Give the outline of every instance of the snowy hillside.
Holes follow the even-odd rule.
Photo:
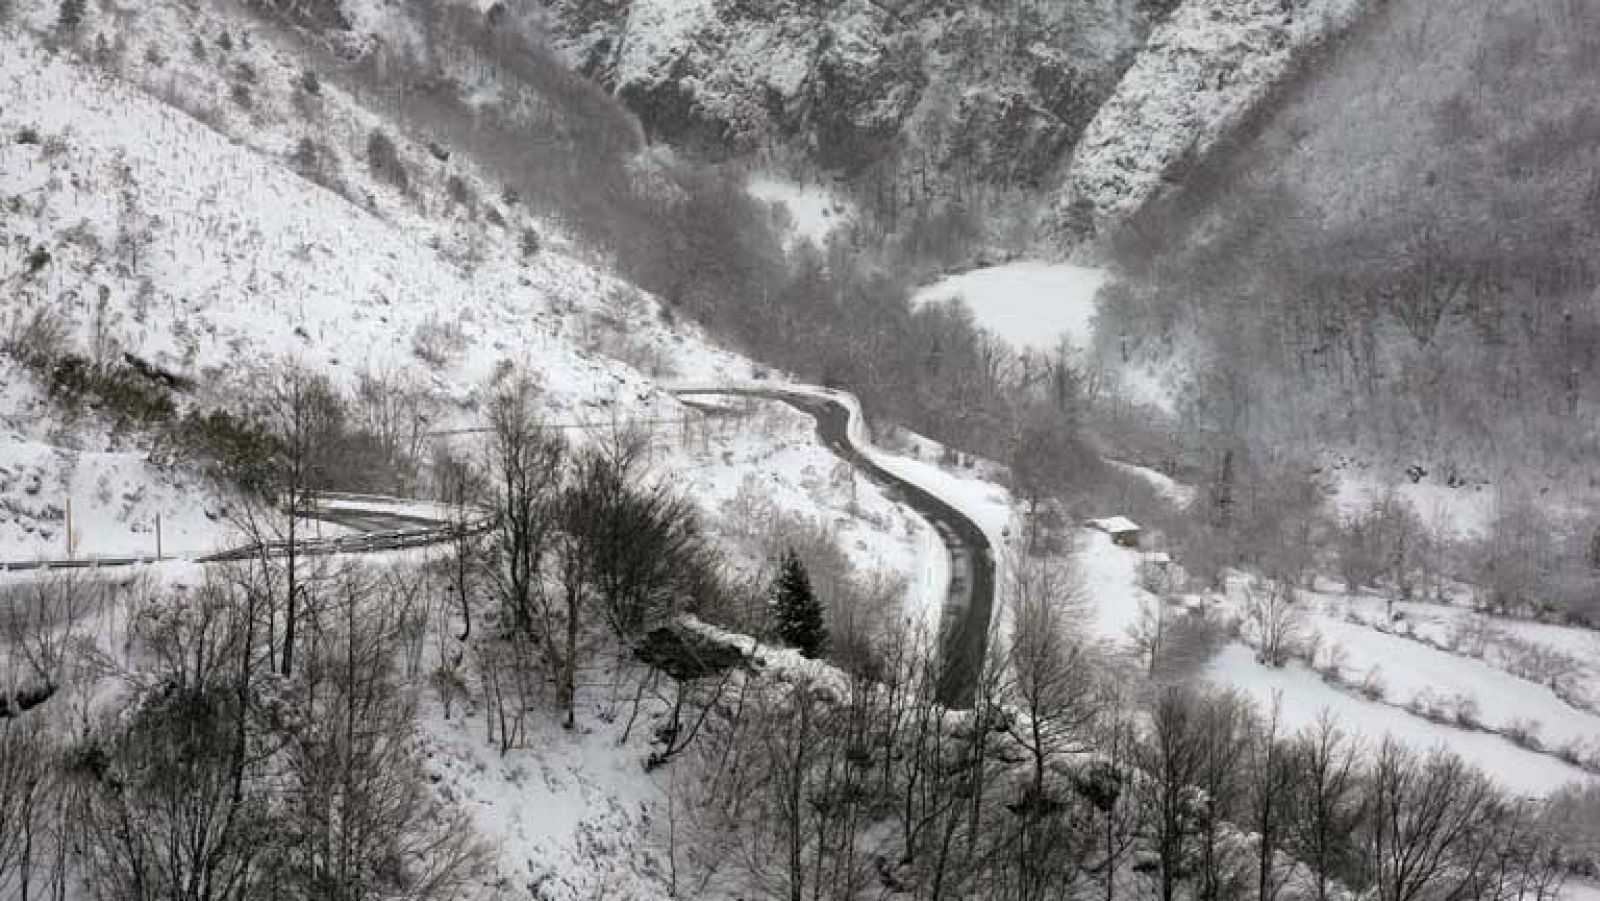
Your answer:
[[[158,517],[163,554],[203,552],[227,543],[219,521],[223,499],[184,471],[157,467],[135,436],[120,435],[91,423],[76,427],[64,426],[50,402],[37,391],[30,375],[0,356],[0,504],[0,563],[39,556],[68,557],[68,500],[72,505],[72,552],[80,556],[156,555]]]
[[[40,310],[62,317],[80,339],[106,354],[129,353],[195,384],[198,404],[222,405],[264,371],[290,362],[327,373],[348,389],[362,373],[394,373],[438,394],[470,421],[474,395],[498,366],[537,361],[549,416],[601,424],[622,410],[660,418],[681,408],[634,365],[710,374],[747,371],[748,365],[656,320],[653,301],[589,264],[550,248],[533,259],[523,259],[515,232],[443,210],[426,217],[386,185],[367,183],[382,199],[366,209],[296,173],[291,135],[300,127],[291,116],[267,117],[264,95],[251,115],[223,109],[201,122],[127,82],[94,73],[20,34],[10,34],[0,64],[0,132],[13,137],[0,150],[14,203],[5,216],[8,243],[4,274],[17,298],[7,312],[15,328]],[[225,27],[215,19],[181,23],[165,18],[196,15],[176,6],[148,9],[128,36],[176,56],[184,51],[179,25],[216,33]],[[324,88],[320,120],[323,133],[360,144],[365,114],[331,88]],[[298,76],[289,59],[260,47],[250,54],[260,82],[283,84]],[[154,84],[178,75],[129,60]],[[108,551],[142,539],[91,536]],[[53,487],[38,503],[64,508],[65,495]],[[176,530],[189,521],[181,510],[166,511]],[[151,512],[143,510],[130,528],[146,529]],[[190,496],[191,515],[205,504],[198,489]],[[11,480],[7,496],[21,498],[24,486]],[[40,250],[49,262],[35,270],[29,261]],[[118,495],[140,491],[131,485],[112,487]],[[358,171],[343,178],[362,185]]]
[[[33,9],[21,28],[0,31],[0,170],[6,173],[0,277],[9,292],[4,321],[10,335],[43,315],[63,324],[62,347],[114,361],[124,354],[186,386],[180,400],[199,409],[227,408],[287,364],[325,374],[346,391],[375,372],[434,396],[438,428],[448,431],[480,425],[484,387],[510,365],[538,374],[540,413],[559,425],[593,427],[629,420],[656,423],[651,462],[699,505],[734,569],[754,576],[772,565],[758,531],[765,516],[810,523],[838,547],[859,578],[880,578],[906,618],[934,629],[948,588],[947,550],[927,524],[820,445],[810,418],[776,403],[709,411],[681,403],[658,381],[667,377],[716,384],[748,378],[752,364],[661,314],[660,304],[569,244],[538,211],[487,201],[499,192],[467,163],[447,163],[329,82],[310,95],[295,54],[214,7],[171,3],[116,9],[120,51],[102,67],[46,45],[54,10]],[[639,765],[651,749],[651,729],[639,727],[626,745],[598,696],[592,702],[607,724],[576,735],[544,722],[521,750],[505,754],[484,743],[477,719],[425,709],[422,741],[442,796],[463,806],[496,850],[499,884],[543,898],[665,897],[650,848],[666,785]],[[169,556],[236,542],[226,514],[235,497],[182,462],[157,461],[152,435],[113,429],[104,410],[65,419],[34,374],[1,357],[6,384],[0,426],[0,560],[65,555],[65,507],[73,504],[77,556],[152,552],[157,515]],[[371,172],[368,149],[374,131],[387,132],[411,178],[404,189]],[[797,227],[818,240],[827,226],[823,202],[783,193]],[[151,566],[152,584],[195,591],[202,576],[190,565]],[[542,238],[533,254],[523,244],[528,228]]]
[[[1069,235],[1103,233],[1170,186],[1182,184],[1184,168],[1197,163],[1261,104],[1304,57],[1365,12],[1368,0],[1184,0],[1154,32],[1109,99],[1101,106],[1073,151],[1048,219],[1052,227]]]
[[[888,5],[857,0],[823,5],[788,2],[745,4],[652,0],[601,6],[568,0],[540,0],[545,21],[578,67],[608,86],[637,113],[654,134],[717,158],[781,148],[780,155],[852,177],[875,167],[898,170],[909,180],[914,159],[930,160],[917,177],[947,181],[960,170],[969,177],[1009,184],[1036,185],[1048,176],[1111,87],[1150,25],[1147,9],[1131,0],[1079,0],[998,10],[981,5],[928,2]]]

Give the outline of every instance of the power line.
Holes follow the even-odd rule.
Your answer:
[[[593,422],[558,423],[543,423],[538,427],[549,429],[601,429],[615,426],[631,426],[685,424],[700,422],[700,419],[690,418],[675,418],[671,419],[638,419],[622,420],[615,423]],[[429,437],[487,433],[493,430],[490,426],[473,427],[430,431],[425,434]]]

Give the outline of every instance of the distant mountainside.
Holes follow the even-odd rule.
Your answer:
[[[543,23],[576,66],[628,103],[654,137],[717,159],[775,152],[848,179],[871,207],[896,219],[898,209],[942,200],[981,206],[985,188],[1009,189],[1036,210],[1047,246],[1063,253],[1114,226],[1166,188],[1268,97],[1301,56],[1364,9],[1364,0],[1104,0],[963,4],[930,0],[798,2],[540,0]]]

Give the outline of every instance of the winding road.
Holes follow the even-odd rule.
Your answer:
[[[987,648],[995,596],[995,563],[989,539],[977,522],[935,493],[879,465],[868,452],[857,407],[830,390],[774,386],[682,388],[672,392],[681,398],[700,396],[750,396],[783,402],[813,417],[819,438],[825,445],[923,516],[938,532],[951,560],[951,576],[940,631],[940,668],[936,696],[951,708],[970,708]],[[374,553],[437,544],[451,539],[456,527],[444,519],[418,514],[414,500],[370,496],[328,494],[325,499],[338,503],[321,506],[312,517],[352,529],[356,534],[298,541],[297,553],[307,556]],[[0,573],[128,567],[157,561],[153,555],[106,556],[0,562]],[[247,559],[261,555],[282,556],[288,551],[283,542],[270,542],[264,545],[253,544],[202,554],[165,554],[161,559],[210,563]]]
[[[951,578],[941,626],[938,699],[949,708],[971,708],[987,647],[995,595],[995,565],[990,541],[981,527],[962,511],[926,488],[885,469],[872,459],[851,428],[858,409],[828,392],[777,387],[687,388],[672,392],[680,398],[698,396],[750,396],[783,402],[813,417],[820,440],[834,452],[900,498],[930,522],[939,533],[951,558]]]
[[[410,499],[328,493],[323,498],[336,504],[322,506],[308,517],[352,529],[354,534],[325,538],[301,538],[296,543],[296,553],[303,556],[378,553],[443,543],[453,537],[456,526],[444,518],[432,518],[416,513],[416,501]],[[0,561],[0,573],[69,570],[93,570],[118,568],[158,562],[156,555],[110,555],[67,558]],[[164,554],[158,560],[215,563],[254,558],[264,553],[271,558],[287,555],[287,542],[268,542],[264,544],[249,544],[201,554],[189,553]],[[487,521],[470,525],[475,529],[487,528]]]

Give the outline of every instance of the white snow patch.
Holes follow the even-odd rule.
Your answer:
[[[757,175],[749,181],[747,188],[751,195],[762,202],[782,207],[787,211],[792,227],[792,240],[807,240],[819,247],[823,246],[831,233],[854,215],[853,208],[820,184],[799,184],[768,175]]]
[[[714,0],[637,0],[629,7],[627,27],[621,32],[627,37],[619,54],[616,67],[619,83],[650,79],[665,65],[686,51],[696,32],[706,21],[715,18]]]
[[[1144,610],[1160,603],[1160,599],[1139,585],[1138,570],[1141,552],[1115,545],[1108,534],[1091,529],[1080,529],[1077,534],[1076,551],[1083,592],[1092,621],[1085,625],[1085,632],[1111,650],[1124,650],[1128,646],[1132,630]]]
[[[916,293],[914,300],[918,303],[937,302],[959,297],[966,303],[981,326],[1019,347],[1050,351],[1063,336],[1073,346],[1084,350],[1092,345],[1096,294],[1108,276],[1105,270],[1037,261],[1024,261],[965,272],[945,279]]]
[[[1413,482],[1404,479],[1397,473],[1394,481],[1387,481],[1375,473],[1347,468],[1335,471],[1334,491],[1328,503],[1338,517],[1347,518],[1364,514],[1389,491],[1408,504],[1430,528],[1443,529],[1457,539],[1472,539],[1487,536],[1496,514],[1497,492],[1492,486],[1476,484],[1453,487],[1430,481]]]
[[[1191,502],[1196,492],[1195,486],[1185,485],[1154,469],[1111,459],[1108,464],[1122,471],[1147,481],[1161,495],[1175,504],[1183,506]]]

